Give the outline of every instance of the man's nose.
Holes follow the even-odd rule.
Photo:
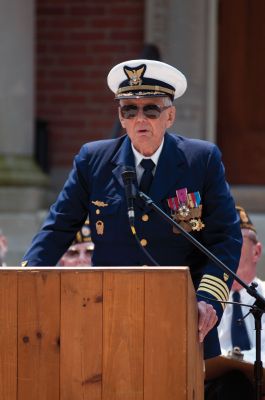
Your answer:
[[[147,118],[144,113],[143,108],[139,107],[137,111],[136,119],[140,120],[147,119]]]

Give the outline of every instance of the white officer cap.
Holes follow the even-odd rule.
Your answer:
[[[116,99],[149,97],[164,96],[169,96],[173,102],[173,100],[183,95],[187,87],[187,82],[185,77],[179,70],[172,66],[163,62],[144,59],[136,59],[123,62],[113,67],[108,74],[107,81],[109,87],[115,94]]]

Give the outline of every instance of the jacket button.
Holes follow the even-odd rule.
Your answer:
[[[147,244],[147,240],[146,239],[142,239],[140,242],[143,247],[145,247]]]
[[[142,221],[147,222],[149,220],[149,216],[147,214],[143,214],[145,215],[142,215]]]

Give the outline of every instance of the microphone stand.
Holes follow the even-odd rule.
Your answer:
[[[232,276],[240,285],[246,289],[247,293],[255,299],[255,302],[252,307],[251,312],[255,320],[256,340],[256,360],[254,364],[255,395],[255,400],[262,400],[262,380],[263,370],[261,358],[261,320],[262,316],[265,311],[265,298],[256,291],[257,284],[253,282],[250,286],[247,284],[235,273],[220,260],[204,246],[191,235],[179,224],[171,218],[155,204],[153,200],[140,190],[137,195],[144,201],[145,205],[157,213],[165,220],[174,227],[189,241],[193,244],[220,268]]]

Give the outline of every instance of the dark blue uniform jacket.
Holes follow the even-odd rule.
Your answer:
[[[30,248],[25,254],[24,259],[26,265],[39,266],[55,265],[71,243],[89,214],[92,236],[95,247],[92,260],[94,266],[133,266],[150,265],[150,262],[137,244],[133,236],[128,222],[127,207],[121,173],[125,165],[135,166],[130,139],[126,136],[117,139],[97,141],[85,144],[75,158],[73,168],[56,202],[52,206],[48,216],[41,230],[35,237]],[[190,139],[166,133],[164,144],[159,160],[149,195],[160,208],[170,215],[167,199],[176,196],[176,190],[186,188],[188,193],[199,192],[201,197],[202,211],[202,221],[206,226],[200,231],[191,234],[204,245],[232,270],[236,271],[240,257],[241,245],[241,233],[234,203],[225,179],[224,170],[219,149],[214,145],[205,141]],[[147,210],[141,201],[137,201],[135,207],[135,227],[140,240],[146,239],[146,248],[160,266],[189,266],[197,293],[210,297],[220,319],[223,311],[222,305],[214,300],[225,299],[232,284],[232,278],[214,264],[184,237],[173,232],[172,227],[152,210]],[[206,357],[217,355],[220,351],[216,339],[216,333],[214,329],[208,336],[208,346],[206,341]],[[141,219],[143,215],[148,215],[148,218]]]

